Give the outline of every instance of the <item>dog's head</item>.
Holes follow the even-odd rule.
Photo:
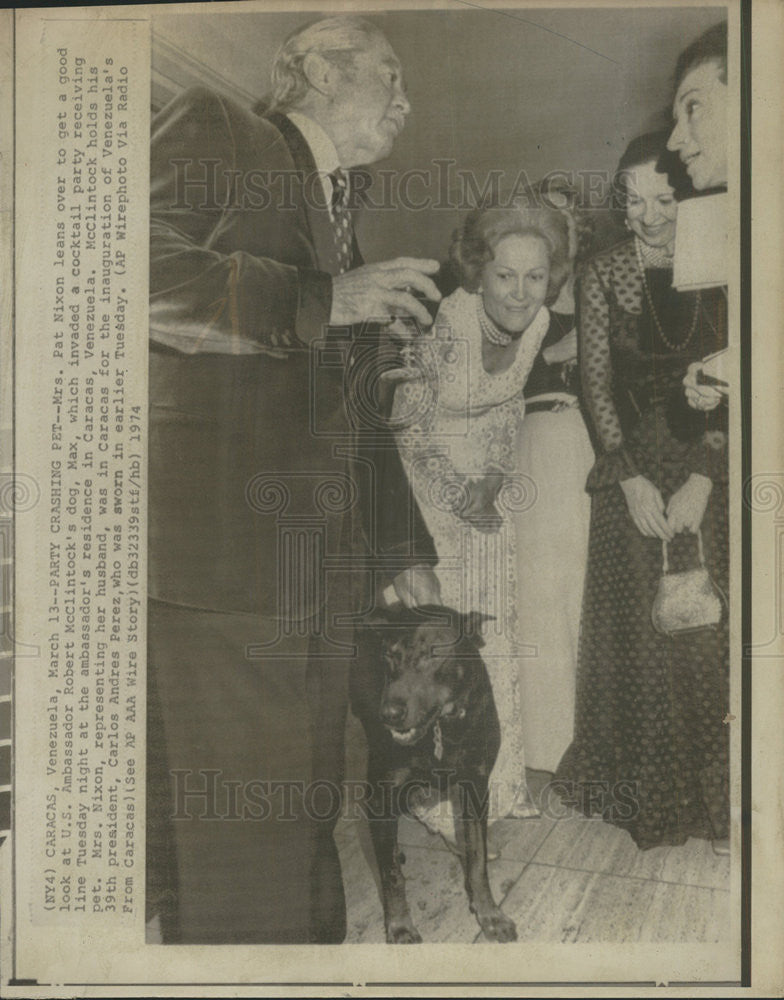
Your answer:
[[[379,710],[382,722],[398,745],[411,746],[419,742],[438,718],[460,718],[464,716],[470,691],[483,665],[478,650],[482,643],[480,624],[489,617],[476,613],[463,615],[445,607],[430,606],[410,610],[400,607],[377,616],[373,623],[380,633],[386,676],[384,690]]]

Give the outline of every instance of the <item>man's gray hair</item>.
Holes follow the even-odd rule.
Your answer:
[[[353,15],[323,18],[309,23],[293,32],[281,45],[275,56],[271,73],[272,83],[272,107],[277,110],[286,110],[296,107],[308,91],[309,84],[302,68],[307,53],[315,52],[347,71],[352,64],[356,53],[368,47],[371,42],[385,38],[379,27],[367,20]]]

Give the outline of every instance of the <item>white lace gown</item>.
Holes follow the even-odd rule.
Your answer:
[[[510,816],[537,815],[526,790],[518,659],[527,652],[517,641],[517,564],[513,514],[525,508],[530,499],[528,484],[517,468],[515,439],[524,414],[523,386],[549,325],[549,311],[543,306],[520,340],[517,353],[509,369],[493,375],[486,372],[482,363],[482,336],[477,314],[478,296],[460,289],[443,301],[432,329],[415,344],[413,362],[421,376],[397,386],[392,414],[399,449],[421,511],[433,538],[439,560],[437,571],[444,604],[462,612],[477,611],[491,617],[484,625],[482,655],[489,673],[500,722],[501,746],[490,780],[489,819]],[[498,534],[481,533],[452,513],[452,506],[467,479],[478,479],[500,469],[507,478],[496,505],[504,519]]]

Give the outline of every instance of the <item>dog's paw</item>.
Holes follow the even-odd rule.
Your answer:
[[[388,944],[415,944],[422,943],[422,938],[411,920],[405,922],[399,921],[389,924],[386,929],[386,939]]]
[[[517,933],[515,924],[510,918],[506,916],[500,908],[496,907],[484,914],[477,914],[477,918],[484,935],[488,940],[503,943],[517,940]]]

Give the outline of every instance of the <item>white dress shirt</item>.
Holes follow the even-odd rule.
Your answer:
[[[319,175],[327,205],[332,218],[332,207],[333,183],[329,175],[341,166],[337,151],[331,139],[320,125],[313,119],[297,111],[291,111],[286,113],[289,119],[302,134],[310,149]]]

